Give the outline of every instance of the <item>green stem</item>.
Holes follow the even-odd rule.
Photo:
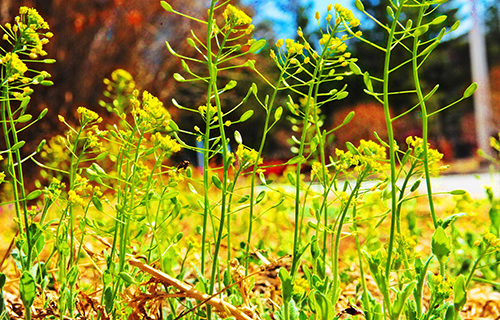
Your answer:
[[[397,203],[396,164],[396,144],[394,138],[394,134],[391,117],[389,102],[389,74],[392,49],[395,32],[403,7],[404,1],[400,2],[394,17],[388,37],[384,64],[383,99],[384,114],[387,127],[388,139],[389,147],[390,167],[391,199],[391,212],[392,210],[390,232],[387,252],[386,275],[385,279],[387,288],[390,288],[389,283],[392,259],[392,254],[394,243],[395,233],[397,218]],[[388,314],[391,315],[391,304],[384,299],[386,305],[385,308]]]
[[[428,160],[428,115],[425,100],[420,83],[418,69],[418,49],[419,43],[418,36],[415,35],[414,38],[412,56],[413,54],[412,65],[415,88],[421,108],[422,118],[422,128],[423,150],[424,157],[423,162],[426,182],[428,201],[429,199],[429,207],[434,226],[434,228],[438,228],[438,221],[435,210],[432,191]],[[417,22],[417,27],[421,25],[424,14],[427,7],[421,5]]]
[[[250,196],[249,201],[250,205],[249,210],[249,223],[247,239],[245,257],[245,276],[249,275],[248,274],[248,268],[250,248],[251,241],[253,228],[254,207],[255,191],[255,187],[256,173],[259,165],[258,161],[262,155],[269,130],[269,126],[271,113],[280,85],[285,73],[286,67],[282,68],[270,100],[269,101],[268,105],[265,106],[266,110],[266,117],[263,131],[258,153],[257,161],[254,163],[251,176]]]

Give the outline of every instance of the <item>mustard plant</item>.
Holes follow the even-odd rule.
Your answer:
[[[44,246],[43,230],[48,227],[43,222],[35,223],[32,218],[38,214],[36,207],[30,207],[29,203],[35,201],[42,193],[41,189],[28,192],[23,171],[23,162],[31,158],[40,151],[41,145],[33,153],[25,157],[21,156],[21,148],[25,145],[25,141],[19,139],[19,134],[43,118],[48,113],[46,108],[34,119],[28,108],[30,96],[33,92],[31,86],[40,84],[49,86],[53,83],[46,79],[50,77],[49,73],[28,68],[27,63],[53,63],[54,59],[43,59],[47,54],[43,47],[53,35],[49,30],[49,26],[35,9],[22,6],[14,22],[0,26],[3,32],[0,52],[1,110],[1,121],[6,150],[0,152],[0,158],[7,158],[7,173],[0,172],[0,182],[10,182],[13,198],[1,204],[13,203],[16,214],[16,220],[20,235],[16,242],[16,248],[14,252],[21,272],[20,289],[22,302],[26,310],[26,318],[31,319],[30,309],[36,294],[35,281],[39,267],[33,269],[33,265]],[[48,204],[43,210],[48,210]]]

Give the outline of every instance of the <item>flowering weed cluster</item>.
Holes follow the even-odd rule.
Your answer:
[[[439,164],[443,154],[431,148],[427,140],[429,118],[455,103],[428,114],[425,103],[437,89],[425,94],[419,83],[420,66],[445,34],[457,28],[443,29],[437,36],[426,34],[429,28],[445,21],[426,20],[438,4],[426,1],[390,2],[387,11],[393,19],[386,26],[367,13],[360,0],[355,5],[387,33],[386,42],[376,44],[363,36],[358,18],[349,10],[337,4],[327,6],[326,27],[321,27],[319,11],[315,16],[319,27],[319,41],[313,44],[299,27],[296,39],[279,39],[269,54],[279,73],[274,79],[265,77],[248,57],[268,46],[265,40],[252,39],[252,18],[228,2],[211,1],[207,17],[194,17],[176,10],[166,1],[159,2],[168,13],[179,14],[200,24],[186,43],[197,50],[194,56],[180,55],[166,42],[167,49],[181,64],[183,71],[172,76],[181,83],[197,82],[204,87],[206,100],[200,107],[186,107],[173,100],[172,106],[198,116],[203,125],[177,124],[162,101],[147,91],[139,91],[131,74],[119,68],[104,80],[106,91],[100,105],[116,117],[107,122],[96,112],[82,105],[75,110],[78,122],[73,124],[58,116],[68,131],[41,144],[33,154],[23,158],[18,132],[43,118],[46,110],[33,121],[27,107],[33,84],[51,85],[48,72],[29,70],[28,64],[48,54],[42,49],[52,36],[45,21],[35,9],[22,7],[14,24],[5,24],[0,56],[2,95],[1,123],[7,149],[0,152],[0,159],[7,159],[6,171],[0,173],[0,184],[10,183],[13,197],[1,204],[14,204],[19,233],[10,253],[19,271],[19,289],[25,317],[80,318],[111,319],[167,318],[218,319],[231,315],[238,319],[338,319],[345,314],[368,319],[458,319],[467,299],[467,291],[478,269],[500,250],[500,209],[490,194],[492,229],[473,241],[476,252],[466,274],[455,277],[451,260],[459,254],[451,237],[458,214],[439,218],[434,205],[431,176],[445,169]],[[368,94],[383,105],[389,139],[385,141],[374,132],[374,140],[330,148],[334,133],[356,116],[352,111],[338,128],[326,129],[321,109],[349,95],[344,80],[348,76],[362,76]],[[282,118],[291,122],[294,157],[284,162],[286,185],[279,185],[267,176],[263,152],[269,134]],[[391,92],[390,76],[400,68],[390,69],[393,49],[403,45],[415,86],[403,92],[413,94],[418,102],[402,114],[392,114],[388,97],[402,92]],[[356,38],[386,54],[383,74],[375,75],[361,71],[347,44]],[[224,82],[221,72],[245,67],[261,77],[263,84],[252,84],[240,102],[221,98],[239,84],[234,80]],[[394,139],[394,121],[420,107],[423,124],[423,137],[407,137],[406,146],[398,146]],[[341,270],[342,243],[353,243],[358,285],[350,305],[338,310],[346,293],[344,281],[348,275]],[[421,197],[416,191],[425,179],[427,190],[424,224],[433,226],[426,253],[416,249],[424,242],[417,235],[417,223],[407,206]],[[237,128],[253,116],[255,108],[262,108],[265,118],[259,129],[260,145],[248,146]],[[27,192],[22,167],[27,159],[39,165],[49,185]],[[265,230],[266,235],[289,231],[278,249],[282,257],[266,251],[268,244],[255,230]],[[200,153],[204,163],[196,173],[187,160],[175,164],[170,157],[183,150]],[[269,273],[280,281],[268,296],[258,294],[256,276]],[[90,264],[98,283],[79,282]],[[9,313],[0,293],[0,320]],[[99,253],[91,251],[92,238],[104,247]],[[477,85],[473,84],[458,101],[471,96]],[[199,74],[192,71],[188,64],[200,64]],[[270,89],[268,96],[258,89],[265,84]],[[58,298],[46,298],[55,286]],[[0,291],[7,276],[0,273]],[[454,190],[451,195],[464,195],[464,190]],[[418,13],[413,21],[408,18],[416,9]],[[366,284],[369,277],[378,288]],[[412,225],[407,229],[404,218]],[[283,93],[288,97],[282,105]]]

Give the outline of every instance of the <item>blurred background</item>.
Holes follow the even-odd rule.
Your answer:
[[[30,131],[26,130],[25,140],[30,142],[26,152],[35,149],[41,139],[62,133],[66,128],[56,120],[59,113],[71,123],[75,123],[76,108],[82,105],[98,112],[106,118],[107,109],[100,107],[99,100],[105,100],[103,79],[110,77],[112,71],[119,68],[129,71],[135,79],[137,88],[149,91],[163,101],[180,127],[190,130],[196,125],[201,125],[200,119],[178,111],[171,103],[173,97],[182,105],[196,108],[205,102],[204,86],[178,83],[172,77],[173,73],[181,71],[180,61],[169,53],[165,45],[166,40],[179,52],[187,55],[195,54],[186,42],[192,29],[202,32],[194,22],[163,10],[158,0],[0,0],[0,23],[12,22],[21,5],[34,6],[48,22],[55,36],[46,47],[48,58],[55,58],[58,63],[45,66],[55,84],[51,87],[37,87],[32,97],[31,107],[34,115],[45,107],[50,110],[47,117]],[[456,100],[473,81],[480,82],[480,89],[475,99],[468,99],[434,117],[431,124],[430,140],[445,156],[444,160],[450,162],[474,157],[478,148],[487,148],[489,136],[496,135],[500,130],[500,1],[492,0],[455,0],[441,6],[433,15],[448,15],[447,21],[429,32],[435,36],[445,24],[448,28],[458,19],[463,23],[452,36],[446,36],[424,66],[422,77],[424,87],[427,92],[439,82],[440,88],[428,106],[432,112]],[[317,43],[318,29],[314,14],[318,10],[324,18],[329,1],[295,0],[233,0],[233,4],[239,6],[253,18],[255,26],[254,39],[266,38],[269,44],[254,58],[259,69],[270,79],[276,76],[277,70],[268,52],[279,38],[295,38],[297,26],[301,26],[312,43]],[[360,139],[374,139],[373,130],[385,138],[385,127],[382,107],[363,92],[364,86],[361,78],[352,76],[347,79],[349,95],[346,99],[327,106],[321,110],[326,128],[332,128],[341,123],[350,110],[357,112],[355,118],[349,125],[337,132],[331,148],[345,146],[346,141],[355,142]],[[267,162],[291,157],[289,141],[292,134],[290,123],[285,120],[274,130],[266,152]],[[237,103],[246,93],[253,82],[262,83],[250,70],[239,70],[222,75],[221,83],[226,83],[231,79],[238,81],[239,86],[225,97],[224,103],[229,107]],[[383,63],[381,54],[370,47],[352,40],[348,45],[352,55],[359,58],[359,65],[362,70],[376,70],[372,74],[380,73]],[[236,129],[242,133],[245,143],[251,147],[257,147],[261,137],[258,128],[264,116],[255,101],[250,100],[235,118],[249,108],[255,109],[255,117]],[[417,111],[396,121],[397,139],[401,146],[408,135],[420,135],[420,116]],[[199,17],[205,17],[209,1],[189,0],[173,0],[169,2],[175,10]],[[384,34],[354,8],[352,0],[341,0],[340,4],[352,9],[356,17],[360,19],[362,33],[374,41],[383,41]],[[366,10],[383,22],[387,21],[385,2],[378,0],[363,0]],[[402,113],[416,103],[411,98],[401,97],[392,100],[392,113]],[[411,85],[411,77],[397,75],[391,79],[396,87],[403,89]],[[196,156],[185,151],[179,157],[196,162]],[[265,94],[267,89],[262,86],[259,92]]]

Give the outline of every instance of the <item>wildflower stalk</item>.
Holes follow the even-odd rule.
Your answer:
[[[418,57],[419,37],[415,33],[414,37],[412,55],[412,65],[415,88],[419,103],[421,107],[423,150],[423,161],[427,191],[427,197],[428,195],[430,213],[433,221],[434,228],[438,228],[438,222],[435,210],[431,182],[428,159],[428,120],[429,118],[424,97],[420,83],[419,74]],[[421,25],[427,6],[420,6],[417,22],[417,27]]]
[[[254,212],[255,186],[255,182],[259,163],[259,159],[261,159],[268,133],[270,129],[269,127],[271,115],[273,108],[275,100],[280,89],[280,86],[286,72],[286,65],[281,70],[280,74],[277,80],[272,94],[267,105],[263,105],[266,111],[266,116],[263,129],[261,141],[259,146],[257,159],[253,165],[251,176],[250,189],[250,196],[249,201],[250,205],[249,212],[249,223],[247,241],[247,245],[245,255],[245,275],[248,275],[248,268],[250,249],[253,228]]]
[[[8,155],[8,161],[9,171],[12,177],[12,181],[14,198],[14,204],[18,221],[18,227],[20,231],[25,233],[27,244],[27,258],[25,263],[22,264],[26,271],[31,267],[32,253],[31,237],[29,217],[28,218],[25,186],[24,182],[21,157],[19,148],[14,151],[10,149],[19,142],[11,107],[9,93],[9,84],[6,82],[3,89],[2,112],[2,125],[7,149],[9,150]],[[25,227],[23,229],[22,221],[24,220]],[[21,216],[21,211],[24,214]],[[22,206],[21,209],[20,202]]]
[[[396,194],[397,190],[396,169],[396,145],[391,117],[389,102],[389,74],[392,49],[395,33],[403,7],[404,0],[398,6],[389,32],[385,54],[383,77],[383,101],[384,113],[387,129],[389,149],[390,171],[391,197],[391,222],[389,239],[387,253],[387,260],[385,274],[386,288],[390,288],[389,284],[392,260],[392,254],[393,250],[397,218],[397,199]],[[385,308],[388,314],[391,314],[391,305],[384,299]]]

